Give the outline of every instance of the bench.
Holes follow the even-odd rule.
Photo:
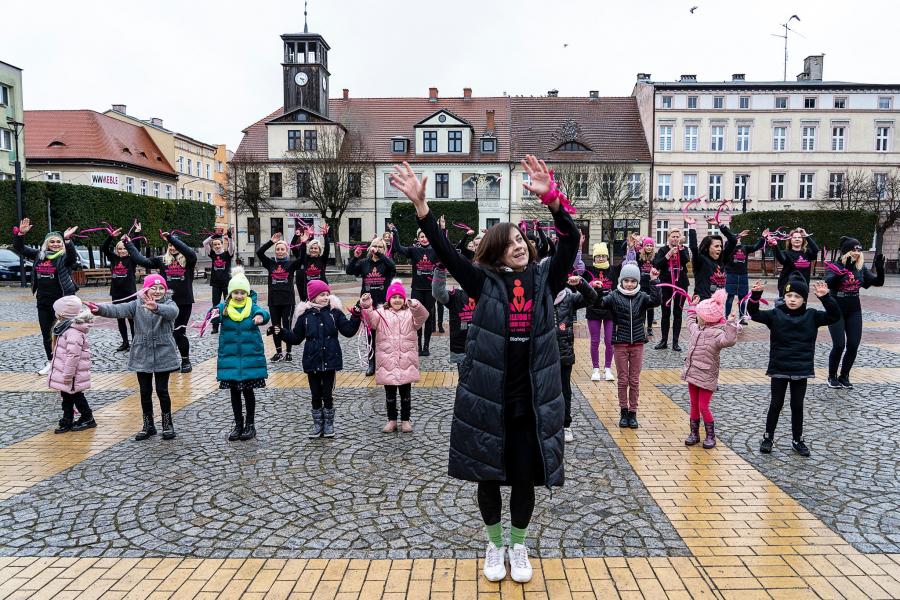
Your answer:
[[[111,275],[108,268],[97,268],[91,269],[81,269],[85,279],[84,283],[88,285],[105,285],[110,281]]]

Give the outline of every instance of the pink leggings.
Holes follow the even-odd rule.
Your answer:
[[[697,420],[702,416],[704,422],[709,423],[713,422],[713,417],[709,405],[714,391],[698,387],[688,382],[688,387],[690,399],[690,419]]]
[[[613,347],[612,343],[613,323],[612,319],[596,320],[589,319],[587,320],[590,337],[590,349],[593,368],[599,368],[599,347],[601,332],[602,328],[605,346],[604,367],[610,369],[613,358]]]

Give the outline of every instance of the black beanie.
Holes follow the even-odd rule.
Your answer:
[[[851,237],[844,236],[839,239],[841,256],[842,255],[846,254],[858,246],[862,246],[860,242],[856,239]]]
[[[801,273],[795,271],[790,275],[788,282],[785,286],[783,291],[785,295],[789,292],[793,292],[801,295],[804,301],[807,301],[809,293],[809,285]]]

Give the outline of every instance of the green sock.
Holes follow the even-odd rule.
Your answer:
[[[486,525],[485,529],[488,540],[492,542],[496,547],[501,548],[503,545],[503,534],[501,521],[492,525]]]
[[[522,528],[522,529],[511,526],[509,540],[511,548],[517,544],[524,544],[525,539],[527,535],[527,528]]]

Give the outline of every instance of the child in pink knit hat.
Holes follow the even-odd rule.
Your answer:
[[[737,311],[731,314],[729,321],[725,320],[725,301],[728,295],[724,289],[719,289],[709,299],[701,301],[695,308],[689,311],[687,322],[690,342],[681,377],[687,383],[690,397],[690,435],[685,441],[686,445],[691,446],[699,443],[699,427],[701,415],[704,421],[706,437],[702,445],[708,450],[716,445],[713,417],[709,407],[713,392],[717,390],[721,349],[735,345],[739,328],[736,323]]]

